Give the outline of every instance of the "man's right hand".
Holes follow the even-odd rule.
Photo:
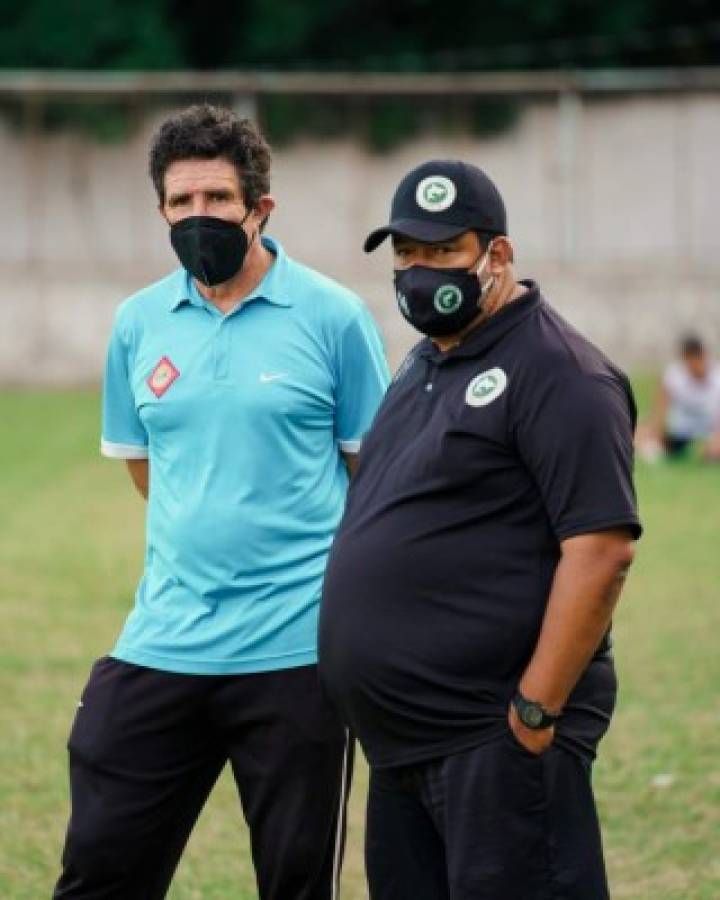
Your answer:
[[[509,726],[516,740],[527,750],[535,755],[542,755],[551,745],[554,739],[555,727],[552,726],[538,730],[534,730],[526,727],[520,720],[514,705],[510,704],[508,719]]]

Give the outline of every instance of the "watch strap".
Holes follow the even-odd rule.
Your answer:
[[[546,710],[539,702],[530,700],[524,697],[518,689],[513,698],[512,702],[517,712],[520,721],[527,727],[533,730],[541,730],[553,726],[560,719],[560,714],[553,714]]]

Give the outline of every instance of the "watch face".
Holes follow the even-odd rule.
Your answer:
[[[524,708],[522,718],[529,727],[536,727],[542,723],[543,717],[543,710],[537,705],[529,702]]]

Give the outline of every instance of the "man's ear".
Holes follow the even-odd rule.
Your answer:
[[[157,207],[159,214],[169,226],[171,224],[169,221],[165,211],[164,204],[162,201],[159,201]]]
[[[268,218],[276,206],[274,198],[270,195],[264,195],[259,198],[255,208],[254,213],[259,223],[264,223]]]
[[[489,269],[497,274],[508,265],[513,263],[514,259],[514,252],[512,244],[507,236],[501,235],[493,238],[489,254]]]

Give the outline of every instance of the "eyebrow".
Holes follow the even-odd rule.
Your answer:
[[[235,191],[229,188],[210,188],[203,191],[204,195],[220,195],[226,197],[230,197],[235,196]]]
[[[201,191],[206,197],[218,195],[225,199],[232,199],[235,195],[234,191],[228,188],[209,188]],[[172,193],[168,194],[167,200],[168,206],[174,206],[189,201],[192,192],[183,191],[185,192]]]
[[[170,206],[180,202],[188,200],[190,195],[186,192],[181,192],[179,193],[175,193],[169,194],[167,198],[167,202]]]

